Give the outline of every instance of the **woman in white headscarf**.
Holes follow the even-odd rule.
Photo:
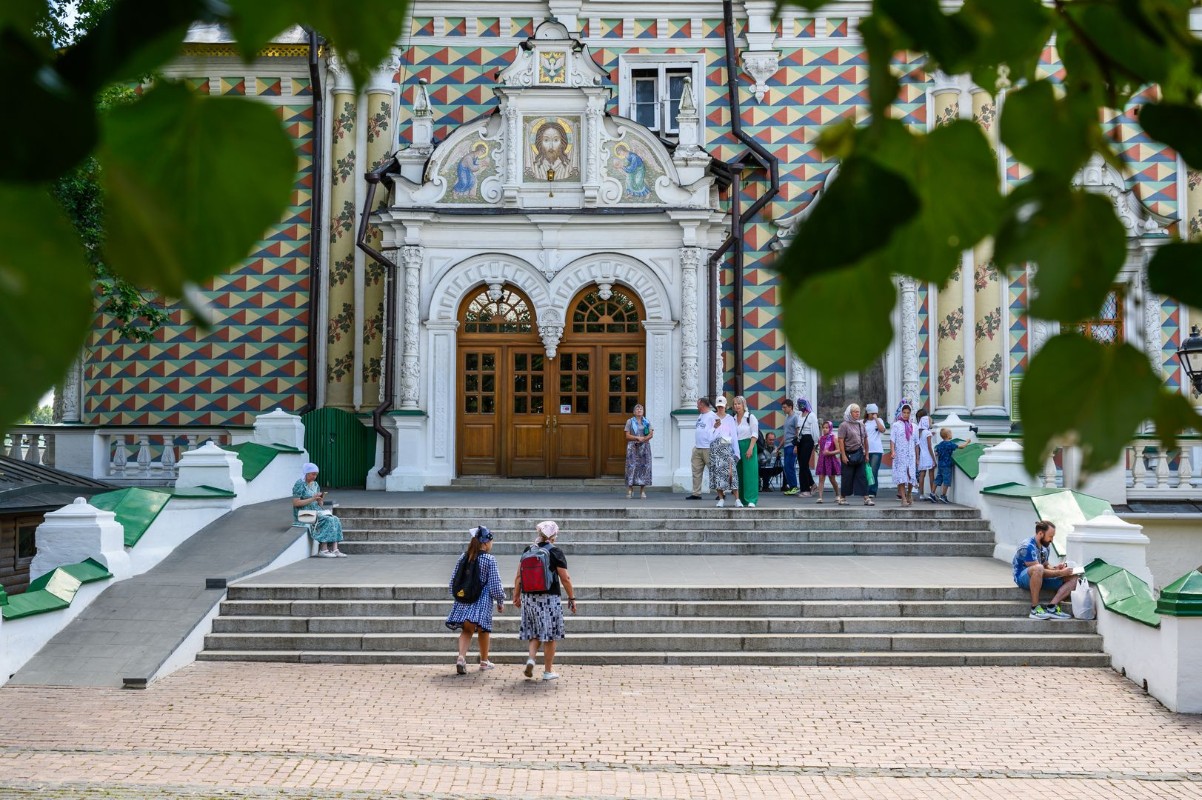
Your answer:
[[[326,496],[317,482],[318,468],[316,464],[309,462],[302,466],[302,477],[295,482],[292,490],[293,526],[303,526],[298,517],[301,510],[317,512],[316,520],[311,529],[312,538],[319,543],[318,557],[331,558],[347,557],[337,546],[343,539],[342,523],[336,516],[322,508]]]
[[[519,638],[530,643],[524,674],[528,678],[533,678],[537,651],[541,641],[544,652],[544,669],[541,680],[550,681],[560,678],[552,668],[558,640],[566,638],[560,593],[561,587],[566,590],[569,610],[576,612],[575,591],[568,573],[566,557],[556,544],[559,527],[554,521],[542,521],[536,526],[537,538],[523,553],[516,578],[513,599],[514,606],[521,609]]]

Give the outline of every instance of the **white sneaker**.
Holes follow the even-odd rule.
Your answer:
[[[339,550],[333,550],[332,552],[335,557],[340,558],[344,558],[349,557],[345,553]]]
[[[551,681],[559,679],[560,676],[554,672],[543,672],[542,677],[542,681]]]
[[[716,504],[716,507],[721,508],[725,507],[724,499],[719,499]]]
[[[756,508],[756,503],[752,502],[753,503],[748,503],[747,506],[749,508]]]
[[[533,676],[535,665],[535,659],[529,658],[526,663],[524,671],[525,678],[532,678]]]
[[[337,556],[331,551],[325,550],[327,551],[319,551],[317,556],[321,558],[336,558]]]
[[[737,502],[736,500],[736,507],[740,508],[744,508],[745,506],[744,502],[742,500],[738,500]]]

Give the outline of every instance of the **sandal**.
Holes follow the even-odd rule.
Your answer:
[[[866,506],[874,506],[875,502],[870,498],[866,498],[864,504]]]
[[[632,499],[632,490],[628,489],[627,493],[626,494],[626,499]]]
[[[841,497],[837,499],[837,504],[842,506],[848,504],[846,499]]]
[[[824,501],[822,497],[818,497],[815,502],[818,504],[822,504]]]
[[[647,496],[645,492],[640,493],[640,499],[642,500],[646,500]]]

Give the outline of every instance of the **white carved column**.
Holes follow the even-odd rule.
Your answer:
[[[66,374],[60,389],[62,397],[62,417],[61,422],[68,423],[79,423],[82,419],[81,397],[82,373],[82,362],[80,358],[75,358]]]
[[[423,252],[421,246],[405,246],[402,250],[402,254],[405,277],[404,288],[404,309],[402,333],[401,396],[401,408],[406,409],[416,409],[418,405],[420,369],[419,362],[419,316],[418,305],[420,285],[420,274],[423,257]]]
[[[522,143],[521,123],[517,107],[511,98],[505,98],[504,116],[506,129],[505,163],[505,184],[503,188],[503,203],[507,205],[517,205],[519,186],[521,180],[521,170],[520,157],[522,150]]]
[[[653,459],[664,459],[671,451],[671,442],[668,432],[671,421],[670,412],[676,408],[672,396],[672,332],[677,323],[671,320],[643,322],[647,334],[646,350],[647,360],[645,367],[646,384],[644,390],[646,411],[654,429],[664,434],[654,436],[651,443]],[[662,469],[657,473],[666,476],[670,474],[670,470]]]
[[[456,320],[431,320],[425,324],[431,335],[431,361],[436,367],[432,372],[431,396],[429,406],[429,423],[433,458],[445,460],[452,457],[454,451],[451,440],[459,409],[453,407],[455,389],[454,376],[458,368],[456,360],[456,331],[459,324]]]
[[[589,95],[585,115],[585,138],[584,193],[586,205],[595,205],[600,197],[601,172],[600,165],[601,157],[599,151],[601,144],[600,128],[605,99],[599,94]]]
[[[919,402],[920,385],[917,313],[917,285],[914,278],[904,275],[900,281],[901,303],[901,336],[902,376],[901,396],[908,399],[913,403]]]
[[[681,392],[680,408],[693,408],[698,397],[699,357],[698,313],[697,300],[697,274],[703,262],[703,250],[698,247],[682,247],[680,251],[682,276],[681,281]]]

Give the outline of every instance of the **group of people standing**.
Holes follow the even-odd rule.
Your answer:
[[[897,407],[893,426],[886,426],[877,404],[849,404],[844,411],[842,421],[820,421],[812,405],[804,398],[781,400],[785,420],[783,428],[783,495],[817,498],[815,503],[824,503],[825,484],[829,480],[837,504],[846,506],[849,497],[862,496],[864,505],[873,506],[879,490],[879,474],[888,437],[893,458],[893,476],[903,507],[923,496],[924,484],[929,480],[928,500],[947,502],[947,489],[951,481],[951,454],[959,445],[950,441],[950,430],[941,430],[942,444],[934,446],[929,414],[923,408],[912,422],[913,405],[905,399]],[[727,412],[727,401],[720,395],[712,405],[707,397],[699,399],[692,462],[692,491],[687,499],[701,499],[703,473],[708,468],[718,507],[724,507],[727,493],[732,495],[736,507],[755,507],[760,489],[759,464],[756,456],[760,438],[759,423],[741,395],[732,400],[733,412]],[[936,495],[937,485],[943,488],[942,497]],[[938,476],[935,471],[937,458],[940,466]]]

